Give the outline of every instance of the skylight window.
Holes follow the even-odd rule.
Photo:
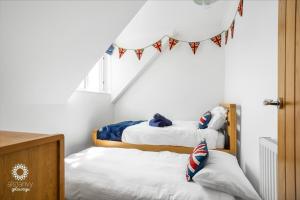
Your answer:
[[[90,71],[86,77],[82,80],[77,90],[83,91],[94,92],[109,92],[110,71],[108,66],[110,62],[110,56],[109,56],[105,54],[104,56],[100,58],[100,59]]]

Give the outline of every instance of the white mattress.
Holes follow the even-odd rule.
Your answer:
[[[194,121],[174,121],[172,126],[164,127],[155,127],[149,126],[149,122],[147,121],[136,125],[128,127],[123,131],[122,138],[122,142],[134,144],[164,145],[178,146],[193,147],[197,146],[201,141],[204,137],[206,139],[209,149],[224,148],[224,141],[225,143],[224,135],[213,129],[198,129],[198,122]]]
[[[180,154],[169,152],[148,152],[132,149],[106,148],[93,147],[69,156],[65,158],[65,190],[67,199],[114,200],[207,200],[234,200],[234,198],[228,194],[205,188],[193,182],[187,182],[185,178],[185,171],[189,154]]]

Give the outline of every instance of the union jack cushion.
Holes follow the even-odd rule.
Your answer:
[[[202,115],[199,120],[199,127],[200,129],[204,129],[208,127],[208,123],[209,123],[212,117],[212,115],[210,111],[208,111]]]
[[[199,145],[195,147],[193,151],[190,155],[188,161],[186,172],[186,177],[187,181],[192,181],[193,176],[204,167],[205,164],[209,154],[208,151],[207,144],[205,140],[203,140]]]

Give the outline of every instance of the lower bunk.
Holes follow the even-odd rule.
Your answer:
[[[240,168],[234,155],[215,150],[210,150],[208,159],[203,169],[198,172],[194,175],[192,180],[188,181],[186,175],[187,163],[190,158],[190,154],[181,154],[167,151],[161,152],[155,152],[143,151],[135,149],[109,148],[101,147],[93,147],[69,156],[65,158],[65,168],[66,198],[68,199],[130,200],[229,200],[233,200],[237,197],[241,199],[260,199]]]

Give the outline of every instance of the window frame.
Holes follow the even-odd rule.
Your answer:
[[[106,81],[105,83],[106,78],[104,77],[105,75],[105,71],[107,67],[106,59],[105,60],[106,54],[99,59],[95,65],[84,78],[80,83],[76,90],[79,91],[89,92],[98,93],[108,93],[108,91],[106,91],[106,85],[105,87]],[[98,81],[97,86],[98,90],[95,90],[91,89],[90,85],[89,74],[95,67],[98,67]],[[82,87],[79,86],[83,85],[82,86]]]

